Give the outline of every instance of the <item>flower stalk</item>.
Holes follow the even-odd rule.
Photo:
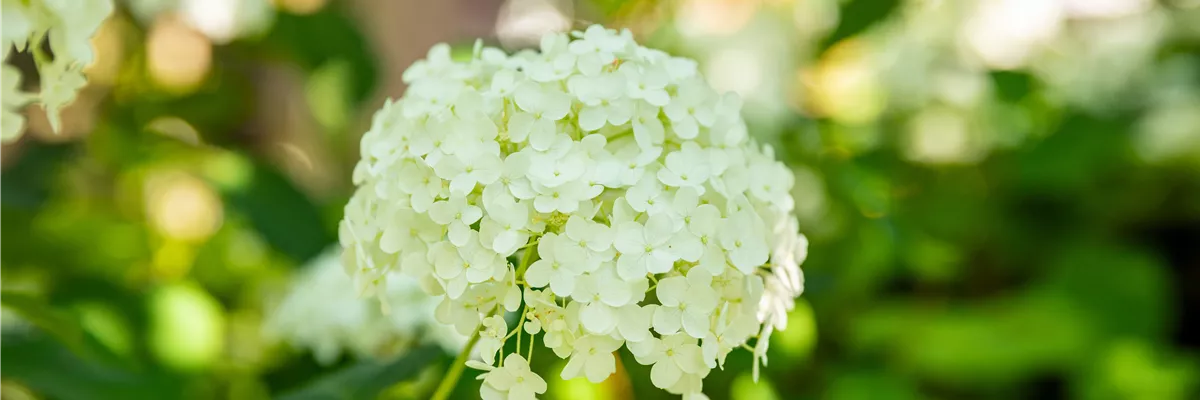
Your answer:
[[[465,368],[467,359],[469,357],[474,346],[480,337],[478,328],[469,339],[451,365],[445,376],[440,382],[431,399],[438,400],[447,400],[453,391]]]

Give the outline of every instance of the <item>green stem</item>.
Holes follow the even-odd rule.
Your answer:
[[[624,138],[633,134],[632,128],[627,130],[623,131],[612,136],[606,139],[608,143],[612,143],[620,139]]]
[[[33,57],[37,66],[42,67],[52,62],[49,57],[42,48],[43,44],[43,39],[47,36],[43,33],[35,37],[30,39],[27,45],[29,50]]]
[[[530,340],[529,345],[528,354],[526,358],[527,363],[532,363],[532,355],[534,350],[535,340],[536,335],[532,334],[530,336]]]
[[[527,244],[523,254],[521,265],[517,269],[515,274],[515,278],[519,280],[523,280],[523,274],[528,267],[533,261],[533,256],[536,252],[536,247]],[[535,243],[538,239],[536,236],[535,238],[531,238],[530,243]]]
[[[470,338],[456,358],[452,363],[448,371],[439,384],[431,399],[436,400],[447,400],[453,391],[465,368],[467,359],[470,355],[472,348],[480,338],[480,329],[477,327]],[[536,251],[532,247],[525,251],[521,264],[518,268],[516,274],[516,278],[520,278],[533,260],[533,255]],[[524,321],[524,316],[522,315],[522,324]],[[522,329],[519,325],[517,330]],[[535,237],[530,240],[536,240]]]
[[[512,332],[508,333],[504,339],[505,342],[514,335],[519,334],[520,331],[525,321],[524,313],[526,312],[523,304],[522,306],[521,313],[519,319],[520,321],[517,326]]]
[[[517,333],[515,354],[520,355],[521,351],[522,328],[525,318],[523,314],[519,317],[521,321],[517,327]]]
[[[477,328],[451,365],[445,376],[439,384],[435,392],[431,398],[437,400],[444,400],[448,398],[453,391],[466,366],[467,359],[470,355],[472,348],[480,338],[479,329]]]

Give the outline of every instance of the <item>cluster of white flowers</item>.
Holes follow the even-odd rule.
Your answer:
[[[19,112],[22,107],[33,101],[40,103],[45,109],[52,128],[57,132],[60,124],[59,111],[74,100],[77,92],[87,83],[82,71],[94,58],[90,39],[113,9],[112,0],[0,0],[3,24],[2,31],[2,44],[5,48],[4,64],[0,68],[0,95],[3,99],[0,113],[3,120],[0,141],[9,142],[18,139],[23,132],[24,118]],[[6,62],[13,51],[28,50],[32,52],[39,72],[40,93],[24,93],[20,91],[21,74],[19,70]],[[53,58],[43,54],[42,46],[45,41],[49,43]]]
[[[455,351],[464,345],[466,338],[452,329],[434,321],[434,311],[438,302],[425,294],[413,280],[397,273],[390,279],[381,294],[381,300],[395,308],[385,315],[373,300],[360,298],[355,292],[352,280],[347,276],[340,263],[340,248],[335,248],[313,260],[296,275],[282,298],[268,299],[269,305],[263,333],[269,340],[286,342],[294,347],[311,350],[319,363],[327,365],[335,361],[345,351],[360,357],[375,357],[396,355],[421,342],[433,342],[448,350]]]
[[[756,365],[764,362],[769,333],[786,325],[786,313],[803,288],[800,268],[808,245],[791,214],[793,174],[765,147],[749,139],[737,95],[715,93],[697,72],[696,62],[637,45],[629,33],[592,26],[585,31],[544,36],[540,51],[525,50],[512,55],[477,44],[469,60],[453,61],[447,45],[438,45],[403,74],[409,88],[403,99],[383,105],[361,143],[362,159],[352,175],[358,189],[346,207],[340,230],[346,265],[363,294],[379,293],[397,270],[419,280],[430,295],[442,297],[436,317],[465,335],[479,335],[479,359],[469,364],[483,371],[483,398],[529,399],[546,390],[546,382],[528,369],[535,336],[558,357],[569,359],[560,377],[603,381],[616,370],[613,352],[624,346],[643,364],[652,365],[652,384],[673,393],[701,398],[702,381],[734,348],[754,346]],[[518,353],[496,356],[515,335]],[[519,355],[522,334],[530,335],[528,356]],[[504,312],[518,312],[514,328],[504,319]]]

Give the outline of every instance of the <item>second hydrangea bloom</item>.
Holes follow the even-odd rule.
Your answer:
[[[7,65],[3,65],[3,109],[4,122],[0,135],[0,142],[16,141],[24,131],[24,117],[18,112],[27,102],[36,101],[44,107],[52,129],[57,132],[60,128],[60,113],[63,108],[73,102],[78,92],[87,83],[82,69],[94,60],[91,38],[113,10],[112,0],[0,0],[3,17],[2,44],[5,48],[5,62],[13,51],[31,51],[40,76],[41,91],[37,95],[19,92],[21,77],[19,70]],[[41,46],[47,40],[53,55],[53,60],[44,55]]]
[[[545,383],[528,369],[526,356],[498,354],[509,337],[542,334],[542,344],[569,362],[561,377],[602,381],[616,370],[612,352],[624,346],[652,370],[653,384],[675,394],[701,397],[702,381],[733,349],[754,343],[756,358],[763,358],[769,333],[786,325],[786,314],[804,286],[799,267],[807,248],[791,213],[792,173],[766,148],[749,139],[737,95],[714,93],[698,74],[695,62],[637,45],[629,34],[594,26],[581,33],[546,35],[539,50],[511,54],[478,45],[468,61],[452,61],[448,46],[438,45],[404,74],[410,87],[403,99],[385,105],[362,140],[362,159],[353,173],[357,189],[339,229],[347,267],[364,293],[376,293],[394,270],[421,280],[428,294],[442,297],[437,316],[466,335],[481,335],[479,368],[488,370],[480,393],[486,398],[529,398],[545,391]],[[519,312],[516,328],[499,317],[505,312]]]

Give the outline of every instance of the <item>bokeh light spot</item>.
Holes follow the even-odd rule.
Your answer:
[[[212,59],[211,43],[208,38],[190,28],[177,18],[171,17],[158,18],[148,34],[147,40],[148,68],[150,75],[158,84],[171,91],[185,93],[195,89],[204,79],[211,67]]]
[[[212,365],[220,356],[224,348],[225,334],[225,318],[221,305],[208,293],[193,283],[184,282],[166,285],[156,290],[149,299],[151,325],[150,326],[150,347],[157,358],[170,367],[187,371],[200,370]]]
[[[220,226],[223,220],[222,203],[214,191],[203,181],[182,172],[166,172],[148,178],[145,185],[146,211],[154,227],[168,237],[186,241],[202,241],[212,235]]]

